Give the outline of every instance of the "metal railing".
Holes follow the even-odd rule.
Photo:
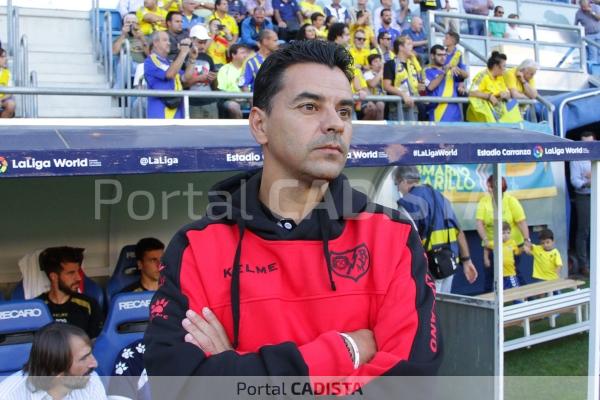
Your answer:
[[[122,80],[121,85],[118,89],[132,89],[132,82],[131,77],[132,73],[131,52],[129,40],[125,39],[122,46],[120,50],[119,58],[119,62],[120,72]],[[123,96],[121,97],[122,115],[123,118],[128,117],[132,117],[133,115],[131,100],[130,98]]]
[[[103,52],[102,59],[104,63],[104,70],[107,81],[112,88],[114,82],[113,69],[112,39],[112,16],[110,11],[106,11],[104,15],[103,21],[104,27],[103,37],[104,45],[102,49]]]
[[[567,68],[550,67],[540,64],[540,47],[546,46],[554,48],[563,48],[567,49],[564,53],[573,52],[576,48],[580,53],[580,64],[579,68],[569,68],[580,72],[585,72],[586,64],[586,59],[583,27],[578,26],[544,23],[537,23],[532,21],[515,19],[501,18],[481,16],[470,14],[465,14],[451,13],[439,11],[429,11],[430,32],[439,31],[444,32],[446,31],[435,22],[435,17],[440,17],[462,20],[476,20],[484,22],[484,36],[480,36],[467,34],[461,35],[461,46],[467,49],[465,40],[475,40],[483,42],[485,55],[489,54],[492,47],[492,41],[494,45],[503,44],[514,44],[524,46],[533,47],[534,60],[538,63],[543,70],[554,70],[563,71]],[[528,27],[532,30],[533,36],[533,40],[523,40],[493,37],[488,36],[488,22],[496,22]],[[539,31],[543,29],[550,29],[574,34],[576,39],[571,43],[559,43],[540,40],[541,36]],[[429,34],[429,48],[435,44],[435,34]],[[473,46],[469,46],[469,51],[481,59],[481,54],[477,54],[474,50]]]
[[[19,47],[20,27],[19,20],[20,12],[18,7],[13,7],[11,1],[10,10],[6,10],[11,14],[7,14],[8,30],[8,42],[9,54],[13,60],[13,70],[16,71],[19,69],[19,56],[18,58]]]
[[[2,90],[10,94],[33,95],[59,95],[82,96],[139,97],[179,97],[183,98],[185,110],[185,117],[189,119],[189,98],[197,98],[221,100],[234,99],[252,99],[253,94],[244,92],[223,92],[217,91],[211,92],[189,91],[151,90],[127,89],[88,89],[64,88],[21,87],[11,87]],[[413,97],[414,103],[457,103],[461,104],[468,103],[468,98],[447,98],[423,96],[421,97]],[[402,97],[389,95],[379,96],[367,96],[362,100],[357,95],[353,98],[357,101],[379,101],[397,103],[398,110],[402,110],[403,104]],[[553,118],[554,106],[542,98],[540,103],[546,108],[549,126],[553,128]],[[536,100],[528,99],[517,99],[517,104],[523,104],[532,105],[536,104]],[[402,112],[398,112],[398,120],[403,121]]]
[[[99,9],[99,0],[92,0],[91,19],[91,26],[92,40],[93,50],[94,56],[97,61],[101,59],[100,40],[100,23],[99,18],[100,20]]]
[[[28,109],[29,113],[25,115],[29,118],[38,118],[39,113],[38,110],[38,98],[37,94],[33,94],[28,97],[29,101],[28,105]],[[29,88],[37,88],[38,86],[37,71],[31,71],[29,81]]]

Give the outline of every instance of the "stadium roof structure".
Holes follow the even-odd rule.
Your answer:
[[[127,121],[125,125],[117,121],[81,122],[70,120],[67,125],[59,120],[23,122],[0,126],[0,179],[15,177],[124,174],[138,174],[164,172],[201,172],[249,169],[262,166],[262,154],[260,148],[254,141],[246,124],[225,124],[221,121],[184,121],[179,123],[164,121]],[[565,161],[588,159],[600,159],[600,142],[577,142],[538,132],[499,126],[437,126],[417,124],[375,124],[356,124],[347,164],[348,167],[370,167],[374,166],[428,164]]]

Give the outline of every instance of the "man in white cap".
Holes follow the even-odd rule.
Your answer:
[[[216,71],[214,62],[210,56],[206,53],[211,39],[207,29],[204,25],[195,25],[190,32],[190,37],[192,40],[192,46],[198,54],[193,63],[195,64],[191,80],[187,82],[189,90],[200,91],[211,91],[216,88]],[[218,112],[216,99],[190,98],[190,118],[218,118]]]

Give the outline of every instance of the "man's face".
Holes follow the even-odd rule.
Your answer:
[[[411,22],[411,27],[414,32],[421,32],[423,27],[423,23],[422,19],[418,17],[414,17],[412,21]]]
[[[366,41],[366,36],[364,31],[359,31],[355,33],[354,40],[354,46],[358,49],[362,49],[365,47]]]
[[[340,5],[340,1],[342,0],[332,0],[332,4],[336,6]]]
[[[182,32],[183,28],[183,19],[181,15],[175,14],[174,13],[171,20],[167,25],[168,30],[172,33],[178,34]]]
[[[386,50],[390,50],[392,46],[391,39],[391,35],[388,34],[384,34],[380,41],[380,46]]]
[[[225,0],[221,0],[221,1],[217,7],[216,5],[216,9],[221,12],[226,13],[228,12],[228,2]]]
[[[511,233],[510,229],[508,230],[503,230],[502,234],[502,238],[503,242],[506,242],[511,239]]]
[[[235,54],[232,55],[232,61],[237,62],[242,62],[248,57],[249,51],[248,49],[244,47],[240,47]]]
[[[400,6],[403,10],[404,9],[408,7],[408,0],[400,0]]]
[[[591,136],[582,136],[581,139],[583,141],[590,142],[595,140],[593,135],[589,135]]]
[[[591,12],[592,8],[590,3],[588,2],[583,2],[583,0],[580,4],[580,7],[582,11],[587,12]]]
[[[92,348],[87,344],[85,340],[77,336],[71,336],[69,340],[72,354],[72,363],[68,371],[65,372],[60,378],[60,383],[64,386],[72,390],[85,388],[84,387],[89,383],[90,375],[97,366],[97,362],[92,353]]]
[[[153,43],[154,47],[154,51],[158,54],[164,57],[168,55],[170,48],[170,40],[168,35],[166,32],[162,31],[163,32],[159,32],[158,37]]]
[[[270,52],[274,52],[278,47],[278,35],[273,32],[270,33],[270,34],[266,36],[260,44],[262,49],[263,48]]]
[[[325,19],[324,17],[320,16],[318,16],[315,20],[314,22],[314,26],[318,29],[319,29],[323,26]]]
[[[346,27],[345,27],[341,36],[338,36],[336,39],[336,43],[342,46],[347,46],[350,40],[350,36],[349,29]]]
[[[153,10],[156,8],[157,4],[157,0],[144,0],[144,7],[148,9]]]
[[[449,47],[454,45],[454,39],[449,35],[445,35],[443,41],[444,48],[445,47]]]
[[[256,10],[254,13],[254,19],[257,25],[262,25],[265,20],[265,11],[261,9],[260,10]]]
[[[182,11],[186,14],[192,14],[196,7],[195,6],[194,2],[190,0],[184,0],[182,3]]]
[[[381,18],[383,23],[387,25],[387,24],[391,24],[392,19],[392,15],[391,11],[385,11],[382,15],[382,17]]]
[[[199,53],[206,53],[206,51],[208,47],[209,41],[207,40],[201,40],[197,38],[192,38],[193,42],[193,46],[197,49]]]
[[[313,63],[304,63],[294,65],[286,69],[282,77],[282,85],[280,90],[271,100],[272,108],[268,116],[264,110],[253,109],[251,119],[261,118],[260,131],[255,130],[256,125],[251,123],[257,141],[262,145],[265,153],[265,164],[281,177],[300,180],[302,182],[313,182],[317,180],[333,180],[340,174],[345,164],[352,133],[352,126],[351,122],[353,105],[352,94],[349,81],[340,69]],[[305,78],[309,76],[319,76],[319,80]]]
[[[377,73],[378,72],[382,69],[383,64],[381,58],[375,58],[370,64],[371,69],[372,71]]]
[[[140,269],[141,274],[154,281],[158,282],[160,274],[159,270],[160,262],[162,256],[164,252],[161,248],[156,250],[150,250],[145,252],[142,260],[137,261],[138,268]]]
[[[494,15],[496,17],[502,18],[504,15],[504,9],[501,7],[499,7],[495,10]]]
[[[439,49],[435,51],[435,53],[433,59],[434,64],[439,67],[443,66],[445,62],[447,54],[445,50],[439,50]]]
[[[418,181],[414,180],[402,179],[402,180],[396,183],[396,185],[399,191],[402,195],[405,195],[409,193],[412,188]]]
[[[555,240],[547,238],[549,239],[544,239],[540,242],[545,251],[552,251],[550,250],[554,249],[554,241]]]
[[[69,262],[60,263],[62,268],[59,274],[57,274],[57,281],[59,290],[66,294],[72,294],[78,291],[81,280],[80,274],[79,273],[80,269],[80,265],[77,263]]]

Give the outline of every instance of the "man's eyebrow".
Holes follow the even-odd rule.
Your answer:
[[[81,357],[79,361],[82,361],[83,360],[92,354],[92,349],[90,349],[90,351],[86,353],[86,354]]]
[[[325,100],[324,96],[319,95],[319,94],[308,92],[302,92],[296,96],[292,101],[292,103],[295,103],[304,100],[312,100],[320,102],[322,102]],[[354,102],[352,98],[347,98],[349,99],[343,99],[339,101],[339,105],[344,106],[354,106]]]

